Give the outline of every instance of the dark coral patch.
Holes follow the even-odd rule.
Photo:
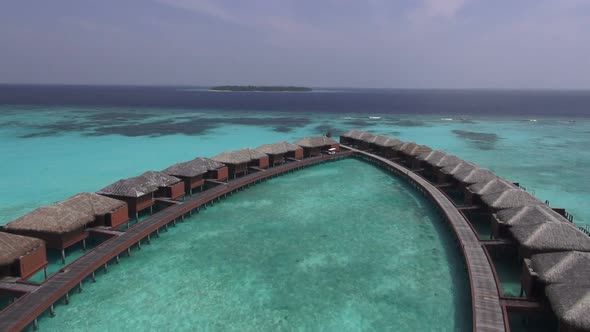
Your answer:
[[[458,137],[469,141],[474,144],[478,148],[484,150],[491,150],[495,149],[495,145],[500,138],[499,136],[493,133],[484,133],[468,131],[460,130],[452,130],[453,133]]]

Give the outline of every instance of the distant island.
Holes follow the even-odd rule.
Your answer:
[[[216,86],[209,89],[212,91],[221,91],[244,92],[308,92],[313,90],[307,87],[287,86],[254,86],[250,85],[246,86],[230,85],[225,85],[223,86]]]

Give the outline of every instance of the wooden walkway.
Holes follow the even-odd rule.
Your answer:
[[[343,147],[355,152],[355,156],[377,164],[404,178],[433,202],[445,219],[450,225],[459,243],[464,256],[470,280],[472,300],[473,326],[473,331],[509,331],[509,327],[505,323],[505,313],[502,306],[498,282],[495,277],[493,264],[489,261],[484,249],[473,229],[463,215],[449,199],[436,187],[422,177],[416,174],[405,167],[387,159],[359,150],[344,146]]]
[[[255,172],[214,187],[192,196],[179,204],[174,205],[133,226],[124,232],[105,241],[51,276],[33,291],[27,293],[0,312],[0,331],[19,331],[25,329],[31,322],[36,326],[38,317],[48,310],[53,313],[55,303],[65,297],[67,302],[70,293],[75,287],[82,291],[82,282],[89,277],[94,277],[94,272],[103,267],[107,270],[109,261],[117,259],[124,252],[130,253],[130,247],[134,245],[141,246],[141,240],[148,237],[153,233],[159,233],[160,229],[192,212],[217,200],[240,189],[278,175],[327,161],[348,157],[352,156],[352,151],[343,151],[333,155],[322,155],[284,164],[268,169],[263,172]]]

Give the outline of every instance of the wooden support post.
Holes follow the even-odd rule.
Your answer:
[[[153,206],[154,205],[150,206],[150,215],[154,214],[153,213]]]
[[[87,248],[86,243],[86,239],[83,239],[82,241],[83,251],[86,251]]]
[[[33,328],[35,331],[38,330],[39,327],[38,322],[38,318],[35,318],[33,322]]]
[[[94,270],[91,275],[91,278],[93,282],[96,282],[96,276]]]
[[[135,219],[136,223],[139,222],[139,213],[137,210],[135,214]]]
[[[47,267],[45,267],[43,268],[44,274],[44,280],[46,280],[48,276],[48,272]]]
[[[50,307],[50,315],[51,317],[55,317],[56,313],[55,315],[55,310],[54,305],[53,303]]]
[[[116,263],[119,264],[120,262],[120,256],[118,255],[116,255]]]
[[[151,244],[151,234],[148,234],[147,239],[147,243],[150,244]]]
[[[105,263],[104,266],[105,272],[108,272],[108,263]]]
[[[65,304],[68,305],[69,305],[70,301],[70,297],[69,292],[70,291],[66,292],[65,297]]]
[[[63,249],[61,250],[62,264],[65,264],[66,260],[65,259],[65,249]]]
[[[156,235],[159,239],[160,235],[160,231],[159,227],[156,231]]]
[[[82,281],[80,281],[79,284],[79,288],[78,289],[80,294],[82,292],[83,288]]]
[[[137,244],[139,250],[140,248],[141,250],[141,240],[139,240]]]
[[[129,258],[131,255],[131,248],[129,248],[131,247],[127,248],[127,254]]]

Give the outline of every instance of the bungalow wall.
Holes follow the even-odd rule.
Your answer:
[[[304,148],[304,157],[309,157],[316,156],[321,154],[321,148],[319,147],[316,147],[312,148]]]
[[[135,217],[137,213],[138,213],[154,205],[153,196],[152,198],[153,193],[149,193],[139,197],[130,197],[114,195],[105,195],[105,196],[120,200],[121,200],[127,203],[129,215],[131,217]]]
[[[285,158],[285,154],[270,154],[269,157],[269,164],[272,165],[280,164],[284,162]]]
[[[340,144],[336,143],[331,145],[330,144],[329,148],[334,148],[336,151],[337,152],[341,151],[340,150]]]
[[[229,175],[235,178],[241,175],[245,175],[247,173],[248,165],[247,163],[244,163],[240,164],[228,164],[228,167]]]
[[[0,267],[0,276],[11,276],[23,278],[28,278],[35,274],[42,269],[48,265],[45,245],[43,244],[22,256],[18,259],[13,264],[5,266]]]
[[[341,135],[339,140],[341,144],[352,146],[354,144],[354,140],[348,137],[343,137]]]
[[[119,208],[106,214],[101,216],[97,216],[96,220],[91,224],[94,226],[105,226],[113,228],[117,228],[121,225],[127,223],[129,220],[129,211],[127,205],[124,205]]]
[[[167,198],[176,199],[184,196],[185,194],[185,185],[183,181],[181,181],[172,185],[164,187],[160,187],[155,193],[155,197],[163,197]]]
[[[38,238],[44,240],[47,248],[60,250],[65,249],[79,242],[80,242],[88,237],[88,232],[83,228],[67,233],[62,234],[45,232],[40,232],[32,230],[10,230],[11,233]]]
[[[228,166],[224,166],[218,169],[210,170],[205,174],[205,178],[220,181],[225,181],[228,179],[229,171]]]
[[[256,165],[256,167],[262,168],[263,169],[267,169],[269,166],[269,157],[267,156],[263,156],[265,157],[262,157],[256,161],[254,161]]]

